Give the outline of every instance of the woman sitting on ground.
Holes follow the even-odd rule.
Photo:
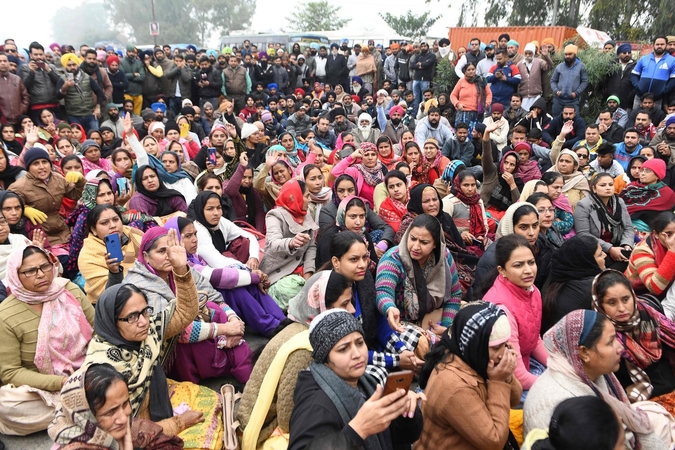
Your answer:
[[[378,213],[379,217],[383,220],[392,228],[395,234],[401,225],[402,220],[407,213],[408,193],[408,180],[404,173],[398,170],[391,170],[385,177],[384,183],[387,190],[387,197],[379,206]]]
[[[535,206],[538,212],[540,228],[540,233],[552,249],[557,249],[561,247],[565,241],[565,239],[560,233],[557,228],[553,226],[555,222],[555,212],[556,210],[551,199],[547,194],[538,192],[531,195],[525,201]]]
[[[164,434],[161,427],[149,420],[137,418],[131,419],[132,411],[129,402],[129,390],[124,376],[115,370],[109,363],[91,365],[73,374],[66,382],[61,392],[60,403],[55,417],[48,430],[50,436],[55,443],[55,449],[62,450],[156,449],[177,450],[185,448],[181,438]]]
[[[265,164],[256,177],[253,186],[259,192],[270,208],[274,207],[277,198],[283,185],[295,177],[295,171],[288,161],[282,157],[282,152],[278,151],[274,151],[266,156]]]
[[[310,370],[299,373],[294,396],[296,403],[291,417],[289,450],[301,450],[316,436],[331,431],[341,431],[356,445],[367,449],[392,448],[394,442],[398,445],[411,444],[418,439],[422,426],[421,413],[417,407],[418,400],[427,398],[423,395],[400,389],[391,394],[384,396],[381,388],[373,378],[366,374],[367,350],[361,326],[351,314],[345,311],[329,310],[314,318],[310,326],[309,339],[313,349]]]
[[[208,280],[192,268],[192,275],[200,296],[200,311],[196,318],[179,337],[174,361],[168,373],[181,381],[190,381],[197,383],[208,378],[232,375],[241,383],[246,383],[251,370],[250,349],[243,341],[244,323],[224,301],[222,295],[212,287]],[[168,255],[168,231],[160,226],[144,234],[137,260],[124,278],[123,283],[132,284],[143,290],[149,306],[158,312],[165,311],[176,296],[176,286]]]
[[[160,177],[159,171],[153,167],[148,165],[138,167],[134,177],[134,182],[136,191],[131,198],[129,205],[130,208],[147,214],[154,217],[164,217],[172,215],[178,212],[187,212],[187,205],[184,196],[178,191],[174,189],[168,189]]]
[[[564,242],[558,251],[554,252],[551,258],[551,266],[546,283],[542,291],[542,301],[543,307],[541,332],[545,332],[554,326],[559,320],[572,311],[579,309],[591,309],[592,305],[591,287],[595,278],[605,267],[605,255],[596,238],[585,236],[576,236]]]
[[[124,225],[123,219],[118,209],[108,204],[103,204],[94,207],[87,215],[85,225],[88,235],[84,241],[77,260],[80,271],[85,282],[85,290],[88,298],[93,305],[107,287],[120,283],[138,257],[140,245],[143,235],[142,231]],[[119,241],[123,257],[122,262],[111,257],[105,242],[106,236],[116,235]]]
[[[668,186],[663,181],[666,175],[666,165],[664,161],[658,158],[644,161],[640,169],[639,182],[630,183],[620,194],[626,205],[629,214],[632,220],[641,219],[649,224],[659,212],[667,211],[671,211],[675,202],[675,192]]]
[[[675,376],[671,359],[675,352],[675,324],[647,302],[637,297],[631,288],[629,280],[621,273],[612,269],[604,271],[595,278],[592,289],[594,310],[606,316],[616,329],[616,336],[623,348],[619,370],[614,373],[625,390],[631,403],[651,399],[663,405],[671,413],[675,412]]]
[[[234,267],[214,268],[198,255],[199,240],[194,223],[185,218],[179,217],[168,220],[164,228],[169,229],[173,228],[177,231],[181,244],[186,250],[188,254],[188,263],[212,284],[214,288],[218,290],[227,304],[248,324],[254,332],[267,336],[275,332],[285,317],[283,313],[266,291],[269,284],[267,275],[258,269],[253,270],[243,267]]]
[[[308,207],[308,214],[317,224],[319,221],[320,212],[324,205],[329,204],[332,196],[332,192],[331,188],[326,186],[325,181],[325,176],[320,168],[312,164],[305,164],[299,168],[299,172],[297,178],[305,183],[310,194],[310,203]]]
[[[332,170],[333,176],[338,177],[343,174],[348,174],[355,180],[361,197],[365,199],[372,207],[374,204],[373,194],[376,186],[384,181],[387,169],[378,158],[377,149],[374,143],[366,142],[362,142],[357,150],[339,162]]]
[[[548,196],[550,197],[555,208],[555,214],[553,223],[553,227],[564,237],[571,237],[575,235],[574,226],[574,209],[568,200],[567,195],[563,192],[564,184],[564,180],[563,175],[557,172],[548,171],[543,175],[542,179],[548,187]]]
[[[591,395],[600,398],[608,404],[619,418],[626,430],[625,445],[626,449],[655,449],[664,450],[668,448],[655,433],[647,414],[638,408],[632,408],[623,388],[613,373],[619,369],[622,350],[622,344],[617,340],[614,325],[602,314],[587,310],[577,310],[568,314],[544,335],[544,343],[549,356],[548,368],[534,383],[524,404],[524,435],[536,428],[546,428],[549,424],[554,410],[562,401],[571,398]]]
[[[121,373],[125,373],[129,389],[132,417],[149,419],[161,426],[164,433],[170,436],[180,434],[187,448],[217,448],[214,444],[221,439],[222,421],[219,408],[219,396],[210,389],[189,383],[177,383],[167,380],[163,367],[172,346],[168,345],[171,339],[182,334],[194,321],[197,315],[199,303],[197,287],[188,265],[185,249],[178,244],[176,233],[172,230],[168,234],[164,249],[164,256],[168,259],[176,294],[163,311],[155,313],[143,291],[131,284],[119,284],[106,289],[97,302],[95,322],[95,336],[88,347],[85,365],[108,363]],[[188,405],[187,411],[174,415],[174,409],[184,402]],[[116,356],[124,352],[124,359]]]
[[[345,277],[334,271],[327,270],[316,273],[305,285],[301,293],[292,299],[289,308],[289,317],[291,323],[271,339],[263,350],[254,367],[249,381],[245,386],[243,395],[237,414],[244,430],[242,444],[243,449],[255,448],[267,440],[284,439],[287,444],[291,415],[294,405],[293,396],[299,372],[309,367],[311,356],[308,328],[313,318],[325,311],[336,308],[343,309],[353,314],[355,310],[351,302],[353,292],[352,283]],[[273,374],[268,377],[268,371]],[[258,401],[259,397],[265,401]]]
[[[519,356],[509,343],[511,332],[508,320],[504,312],[493,304],[484,302],[468,303],[457,314],[453,323],[427,356],[420,379],[420,385],[429,399],[423,405],[424,428],[415,449],[420,450],[442,448],[492,449],[499,450],[507,447],[507,442],[512,444],[516,441],[509,429],[509,412],[519,404],[523,389],[514,374]]]
[[[248,166],[248,158],[245,152],[239,156],[239,162],[230,179],[222,182],[222,192],[221,196],[227,196],[231,201],[236,214],[236,220],[244,222],[248,224],[259,232],[265,234],[265,214],[264,207],[261,196],[253,187],[254,168]]]
[[[59,263],[55,256],[34,245],[21,249],[17,249],[10,254],[7,263],[7,286],[12,294],[0,304],[0,353],[0,380],[6,393],[0,406],[3,412],[0,416],[0,433],[13,435],[25,435],[46,429],[53,418],[59,391],[69,376],[83,364],[88,345],[92,337],[94,318],[94,308],[76,284],[58,276]]]
[[[630,257],[630,261],[625,274],[631,280],[633,288],[638,294],[645,294],[649,293],[657,297],[661,301],[666,314],[671,319],[675,319],[675,293],[672,288],[675,277],[675,214],[667,210],[657,215],[652,223],[652,233],[635,247]]]
[[[295,296],[315,271],[316,248],[315,235],[318,226],[307,213],[310,200],[310,194],[304,182],[296,180],[291,180],[283,186],[276,201],[277,208],[270,210],[266,217],[266,242],[263,259],[259,268],[268,275],[271,284],[269,293],[283,310],[287,309],[289,300]]]
[[[399,245],[387,251],[380,261],[377,272],[376,285],[378,310],[385,317],[394,331],[403,332],[402,320],[424,328],[430,327],[437,335],[441,335],[445,328],[450,326],[459,308],[462,292],[458,274],[453,257],[446,247],[441,224],[436,218],[428,214],[420,214],[413,221],[405,233]]]
[[[462,170],[454,180],[452,194],[443,201],[443,208],[453,219],[462,238],[463,243],[471,252],[480,257],[491,242],[487,235],[488,231],[488,222],[484,204],[479,193],[477,192],[476,179],[473,173],[468,170]]]
[[[511,327],[511,336],[510,343],[518,355],[515,376],[520,382],[524,391],[528,391],[545,368],[548,357],[539,333],[541,327],[542,303],[540,292],[534,284],[537,272],[537,267],[532,248],[525,237],[513,234],[499,239],[495,244],[498,275],[492,288],[484,294],[483,299],[497,305],[505,311]]]
[[[411,172],[410,188],[414,187],[417,184],[428,184],[432,185],[441,176],[428,160],[427,161],[418,144],[411,140],[410,142],[406,143],[403,151],[402,160],[409,164]]]
[[[589,196],[579,202],[574,212],[574,227],[577,234],[588,235],[596,238],[606,254],[606,267],[623,271],[627,267],[629,258],[634,242],[634,232],[630,216],[623,200],[614,193],[614,186],[613,179],[608,173],[600,173],[595,175],[591,181],[592,191]]]

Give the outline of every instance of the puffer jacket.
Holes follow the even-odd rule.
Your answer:
[[[194,78],[195,84],[204,79],[209,82],[209,86],[198,87],[198,95],[202,98],[211,98],[218,97],[220,94],[222,83],[221,72],[210,67],[205,71],[199,70],[195,73]]]
[[[70,239],[70,230],[63,217],[58,213],[64,197],[74,200],[78,200],[82,194],[86,181],[83,177],[77,184],[68,183],[63,176],[53,171],[47,183],[40,180],[29,173],[9,186],[8,190],[15,192],[22,198],[25,204],[41,211],[47,215],[47,220],[41,224],[51,245],[67,244]]]
[[[49,66],[51,70],[48,72],[42,69],[36,69],[34,72],[29,69],[27,64],[21,65],[20,76],[30,96],[30,105],[54,104],[58,104],[57,93],[63,84],[63,80],[59,77],[55,67],[50,64]]]
[[[131,60],[127,57],[125,57],[120,60],[120,69],[126,74],[129,84],[127,91],[127,95],[136,96],[141,95],[143,90],[143,82],[146,75],[144,68],[144,65],[140,59],[136,58]],[[136,72],[140,76],[135,76]]]

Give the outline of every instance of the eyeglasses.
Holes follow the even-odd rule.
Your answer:
[[[553,207],[549,208],[542,208],[538,209],[538,213],[540,214],[549,213],[555,213],[555,208]]]
[[[589,156],[588,156],[584,154],[577,154],[578,158],[581,159],[589,159]]]
[[[139,312],[134,312],[130,314],[124,318],[119,318],[116,320],[126,322],[130,324],[136,323],[139,319],[142,314],[145,318],[147,318],[154,313],[154,307],[148,306]]]
[[[53,270],[53,263],[49,262],[47,262],[38,267],[34,268],[31,268],[19,273],[23,275],[28,278],[32,278],[36,276],[38,272],[38,270],[44,274],[48,274],[48,271]]]

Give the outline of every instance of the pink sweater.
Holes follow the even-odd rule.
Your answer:
[[[524,390],[529,390],[538,377],[529,372],[531,356],[544,365],[547,365],[548,355],[540,335],[542,312],[542,299],[539,291],[536,286],[532,286],[532,291],[527,291],[515,285],[500,275],[496,279],[492,288],[484,295],[483,299],[501,307],[507,315],[511,328],[511,336],[510,343],[517,352],[521,355],[514,373],[516,377],[520,382]]]

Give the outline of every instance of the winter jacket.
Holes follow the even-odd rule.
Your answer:
[[[572,132],[567,135],[565,143],[562,147],[569,149],[573,148],[577,142],[585,138],[586,124],[582,118],[577,115],[574,119],[573,129]],[[558,115],[548,123],[543,130],[542,137],[550,146],[560,133],[565,122],[562,117],[562,115]]]
[[[564,62],[560,63],[555,69],[551,79],[550,86],[555,96],[562,100],[574,101],[579,99],[588,85],[588,76],[585,65],[577,58],[571,67]],[[572,93],[576,93],[576,98],[572,98]],[[562,92],[558,97],[557,94],[558,91]]]
[[[393,85],[398,83],[398,77],[397,73],[396,68],[397,55],[391,54],[386,59],[384,62],[383,68],[385,79],[390,81]]]
[[[471,162],[474,152],[473,143],[468,139],[461,143],[455,138],[446,141],[442,148],[442,155],[451,160],[460,160],[464,163],[466,167],[471,167]]]
[[[606,101],[608,96],[615,95],[620,99],[620,107],[624,109],[624,110],[632,108],[635,95],[635,89],[632,84],[632,72],[636,65],[635,61],[631,60],[622,70],[621,65],[618,61],[615,63],[618,67],[617,71],[608,77],[604,84],[604,88],[603,92],[604,96],[603,101]]]
[[[132,60],[128,56],[121,59],[119,70],[123,71],[126,74],[129,84],[128,88],[126,92],[128,95],[135,96],[142,95],[143,89],[143,84],[146,74],[143,62],[136,57]],[[134,75],[138,73],[138,76]]]
[[[411,80],[411,73],[409,64],[411,55],[407,54],[404,50],[400,50],[397,56],[395,64],[395,69],[398,74],[399,81],[407,82]]]
[[[59,76],[54,66],[50,64],[49,66],[51,70],[48,72],[39,68],[32,72],[28,67],[28,64],[23,64],[20,69],[20,76],[30,96],[30,105],[58,104],[57,94],[63,83],[63,81]]]
[[[214,98],[219,97],[222,84],[221,73],[209,66],[205,71],[199,69],[194,75],[195,84],[201,81],[208,81],[209,85],[198,88],[198,94],[200,98]]]
[[[340,83],[345,89],[347,84],[349,70],[347,67],[347,61],[345,57],[339,54],[334,57],[331,53],[327,57],[326,68],[327,82],[334,86]]]
[[[485,78],[489,75],[491,68],[496,64],[496,60],[494,57],[492,58],[485,57],[485,58],[481,60],[477,63],[476,70],[476,75],[481,76]]]
[[[293,113],[286,121],[286,130],[290,133],[295,137],[299,136],[302,132],[313,127],[309,115],[305,114],[302,119],[298,118],[297,113]]]
[[[20,77],[9,72],[4,75],[0,75],[0,109],[6,118],[8,123],[15,123],[20,115],[25,114],[28,110],[31,99],[25,86]]]
[[[68,183],[64,177],[53,171],[47,183],[34,177],[31,173],[27,173],[25,177],[19,179],[7,188],[18,194],[23,200],[26,206],[30,206],[46,214],[47,218],[41,225],[51,245],[65,244],[69,242],[71,232],[64,219],[59,213],[59,209],[64,198],[75,200],[80,200],[86,181],[83,177],[77,184]]]
[[[331,149],[335,148],[336,140],[337,138],[334,132],[329,129],[325,134],[320,134],[315,124],[313,128],[315,135],[315,141],[320,144],[327,148]],[[297,128],[296,131],[297,134]]]
[[[80,65],[80,70],[89,75],[96,81],[99,86],[103,91],[105,95],[106,103],[110,101],[112,97],[113,87],[111,82],[108,76],[106,69],[102,68],[97,65],[93,70],[89,70],[89,68],[85,62]]]
[[[279,91],[283,91],[287,87],[289,82],[289,78],[286,69],[281,66],[277,66],[273,65],[271,70],[272,72],[272,83],[276,83]]]
[[[426,53],[421,53],[418,55],[414,65],[415,72],[413,78],[416,81],[432,81],[434,69],[436,64],[436,59],[433,53],[429,51]]]
[[[331,399],[321,388],[310,371],[301,371],[298,376],[293,400],[295,404],[290,421],[290,441],[288,445],[288,450],[303,450],[313,438],[332,432],[344,434],[353,444],[355,448],[364,448],[365,442],[342,418],[340,413]],[[412,443],[417,440],[422,430],[422,415],[418,408],[413,418],[409,419],[401,416],[393,420],[387,429],[381,433],[382,450],[392,450],[395,445],[407,445],[408,449]],[[361,393],[369,398],[374,392]],[[371,376],[365,373],[366,378]]]
[[[485,54],[480,50],[477,55],[470,52],[465,53],[459,60],[455,66],[455,73],[460,79],[464,77],[463,69],[468,63],[472,63],[476,67],[479,62],[485,59]]]
[[[500,103],[507,109],[510,105],[511,95],[516,92],[521,81],[521,75],[516,65],[508,61],[505,66],[496,65],[491,68],[489,74],[486,79],[490,86],[492,94],[492,100],[491,104]],[[503,80],[496,78],[495,73],[500,70],[505,76],[507,79]]]
[[[129,83],[128,79],[126,75],[122,70],[118,70],[117,72],[113,73],[109,71],[107,73],[109,79],[112,85],[112,102],[119,105],[124,102],[124,94],[129,87]]]
[[[623,233],[619,244],[612,244],[605,241],[600,238],[601,230],[601,225],[597,210],[593,206],[593,201],[591,197],[587,197],[578,202],[574,210],[574,228],[577,235],[585,235],[595,237],[605,253],[608,253],[613,246],[632,246],[634,243],[634,232],[630,216],[628,213],[625,203],[621,198],[615,197],[618,202],[618,206],[622,212]]]
[[[661,100],[664,96],[675,88],[675,58],[666,52],[657,63],[653,52],[641,58],[631,72],[631,82],[636,91],[636,95],[640,96],[648,92],[653,94],[656,100]]]
[[[224,80],[224,87],[226,94],[224,95],[243,95],[247,93],[248,86],[247,79],[247,70],[242,66],[238,66],[234,69],[228,66],[222,72]],[[279,86],[280,89],[284,87]]]
[[[450,128],[441,123],[438,124],[436,128],[431,127],[427,117],[416,124],[415,133],[416,142],[420,143],[424,143],[427,139],[431,137],[437,140],[440,146],[443,147],[446,142],[454,138],[454,134]]]
[[[607,141],[611,143],[619,143],[623,141],[624,132],[625,132],[624,128],[620,126],[615,122],[613,122],[610,128],[601,134],[602,139]]]
[[[173,64],[164,74],[169,82],[169,97],[176,98],[176,86],[178,85],[180,98],[189,98],[191,93],[191,86],[193,74],[192,75],[192,70],[186,63],[180,70],[177,65]]]
[[[150,66],[145,66],[143,70],[145,71],[145,77],[143,81],[143,93],[144,97],[152,98],[158,95],[162,94],[162,80],[164,77],[163,70],[160,66],[153,62]]]
[[[285,208],[276,208],[269,211],[266,216],[266,242],[263,259],[260,264],[260,270],[267,274],[269,280],[272,284],[284,277],[293,273],[301,265],[305,274],[315,272],[316,245],[314,230],[318,229],[318,226],[309,215],[306,215],[302,224],[298,224]],[[311,238],[303,247],[291,249],[289,244],[298,233],[308,233]]]
[[[534,128],[538,128],[542,130],[549,124],[552,118],[547,112],[546,99],[542,96],[534,102],[534,104],[530,108],[531,112],[535,107],[541,109],[543,113],[536,118],[532,117],[528,119],[526,116],[521,118],[515,122],[511,128],[520,125],[524,126],[529,131]]]
[[[522,95],[523,98],[529,98],[538,96],[543,93],[543,76],[549,69],[553,67],[553,63],[549,57],[545,55],[545,57],[533,59],[531,68],[528,69],[525,59],[521,60],[517,66],[520,72],[522,80],[518,87],[518,93]]]
[[[81,117],[88,116],[92,114],[97,103],[102,106],[106,103],[105,94],[94,78],[88,75],[84,72],[80,70],[76,76],[77,84],[67,89],[65,93],[58,92],[57,98],[64,98],[66,113],[69,116]],[[94,101],[94,94],[96,95],[97,101]]]

